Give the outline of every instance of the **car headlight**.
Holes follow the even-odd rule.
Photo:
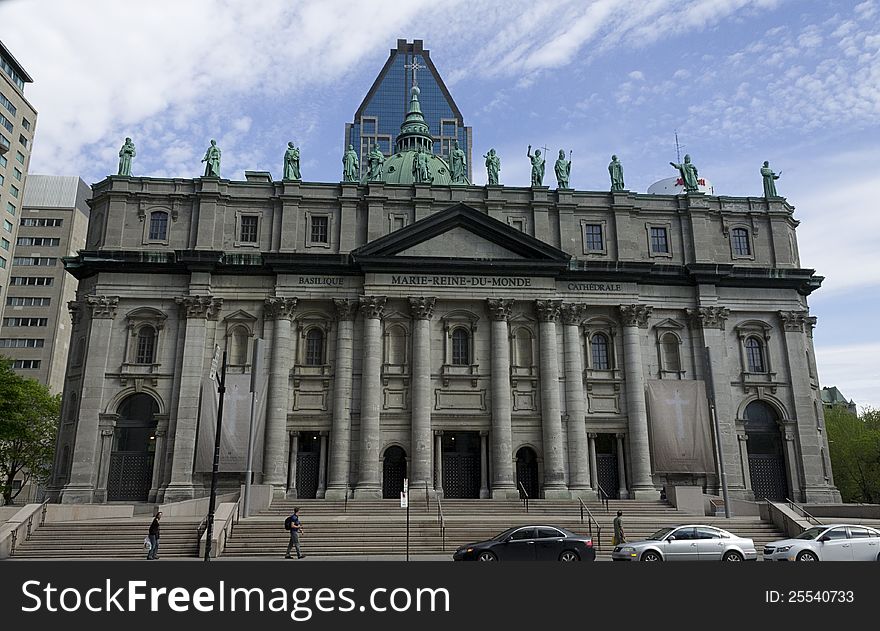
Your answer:
[[[472,547],[470,547],[465,550],[466,553],[470,553],[474,551],[474,548]]]
[[[621,552],[627,553],[631,553],[635,552],[635,548],[630,546],[626,547],[621,548]]]
[[[789,545],[785,546],[777,547],[776,552],[780,552],[780,553],[789,551],[792,547],[792,545]]]

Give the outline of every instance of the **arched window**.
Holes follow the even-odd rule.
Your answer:
[[[516,330],[514,341],[515,365],[519,367],[531,367],[533,363],[532,346],[532,337],[530,331],[523,326]]]
[[[753,336],[746,339],[745,344],[746,356],[748,372],[753,373],[762,373],[766,372],[766,361],[763,342],[756,337]]]
[[[135,360],[135,364],[150,364],[155,363],[156,331],[150,326],[143,326],[138,330],[137,337],[137,342]]]
[[[672,332],[667,332],[662,336],[661,341],[664,365],[664,370],[672,372],[681,372],[680,346],[679,339]]]
[[[463,328],[456,328],[452,334],[452,365],[470,365],[470,336],[468,331]]]
[[[602,333],[598,333],[593,335],[590,341],[592,364],[592,369],[599,370],[610,370],[609,342],[606,335]]]
[[[151,213],[150,220],[149,239],[154,240],[163,241],[167,239],[168,217],[168,213],[163,211],[158,211]]]
[[[249,335],[247,329],[239,325],[233,329],[229,338],[229,357],[228,362],[230,365],[245,366],[248,362],[247,352],[248,350],[248,341]]]
[[[750,246],[748,230],[741,228],[734,228],[731,232],[731,242],[734,254],[738,256],[751,256],[751,246]]]
[[[406,364],[406,331],[401,325],[393,325],[387,330],[388,342],[388,353],[387,362],[388,364],[400,366]]]
[[[305,364],[309,366],[318,366],[323,364],[324,352],[324,333],[320,328],[314,327],[309,330],[306,336],[306,349]]]

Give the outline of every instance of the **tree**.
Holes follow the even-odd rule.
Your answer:
[[[11,503],[30,479],[43,483],[48,478],[53,461],[55,441],[60,414],[60,395],[52,395],[46,386],[33,379],[22,377],[12,370],[10,360],[0,357],[0,493],[5,504]],[[13,491],[13,483],[18,475],[22,475],[22,484],[17,491]]]
[[[840,405],[825,410],[825,419],[835,484],[840,491],[844,502],[876,503],[880,502],[880,410],[867,409],[859,416],[853,414]]]

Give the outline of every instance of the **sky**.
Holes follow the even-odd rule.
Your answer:
[[[285,144],[291,139],[301,147],[304,180],[339,181],[344,129],[399,38],[422,39],[474,134],[474,157],[495,146],[503,161],[502,184],[529,185],[527,144],[573,151],[571,185],[577,189],[608,190],[606,165],[612,152],[621,156],[629,189],[643,192],[655,181],[675,174],[667,163],[676,158],[674,133],[719,195],[761,195],[761,162],[782,173],[776,188],[795,208],[802,267],[814,268],[826,281],[809,299],[812,314],[819,318],[814,338],[822,385],[834,385],[861,406],[880,407],[880,287],[880,0],[590,0],[422,1],[152,0],[147,4],[112,0],[0,0],[1,38],[34,79],[25,94],[39,113],[30,173],[78,175],[91,184],[116,170],[118,149],[126,135],[137,145],[133,174],[162,177],[197,177],[208,141],[215,137],[223,152],[222,176],[242,180],[244,170],[269,170],[279,179]],[[486,183],[482,169],[474,168],[475,184]]]

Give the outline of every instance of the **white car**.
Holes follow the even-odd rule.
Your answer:
[[[612,561],[643,561],[647,562],[662,561],[751,561],[757,560],[757,553],[752,539],[740,537],[730,532],[713,526],[701,525],[684,525],[661,529],[645,540],[624,543],[614,547],[612,554]]]
[[[875,529],[859,525],[835,524],[811,527],[795,538],[772,542],[764,546],[763,555],[764,560],[778,561],[880,561],[880,533]]]

